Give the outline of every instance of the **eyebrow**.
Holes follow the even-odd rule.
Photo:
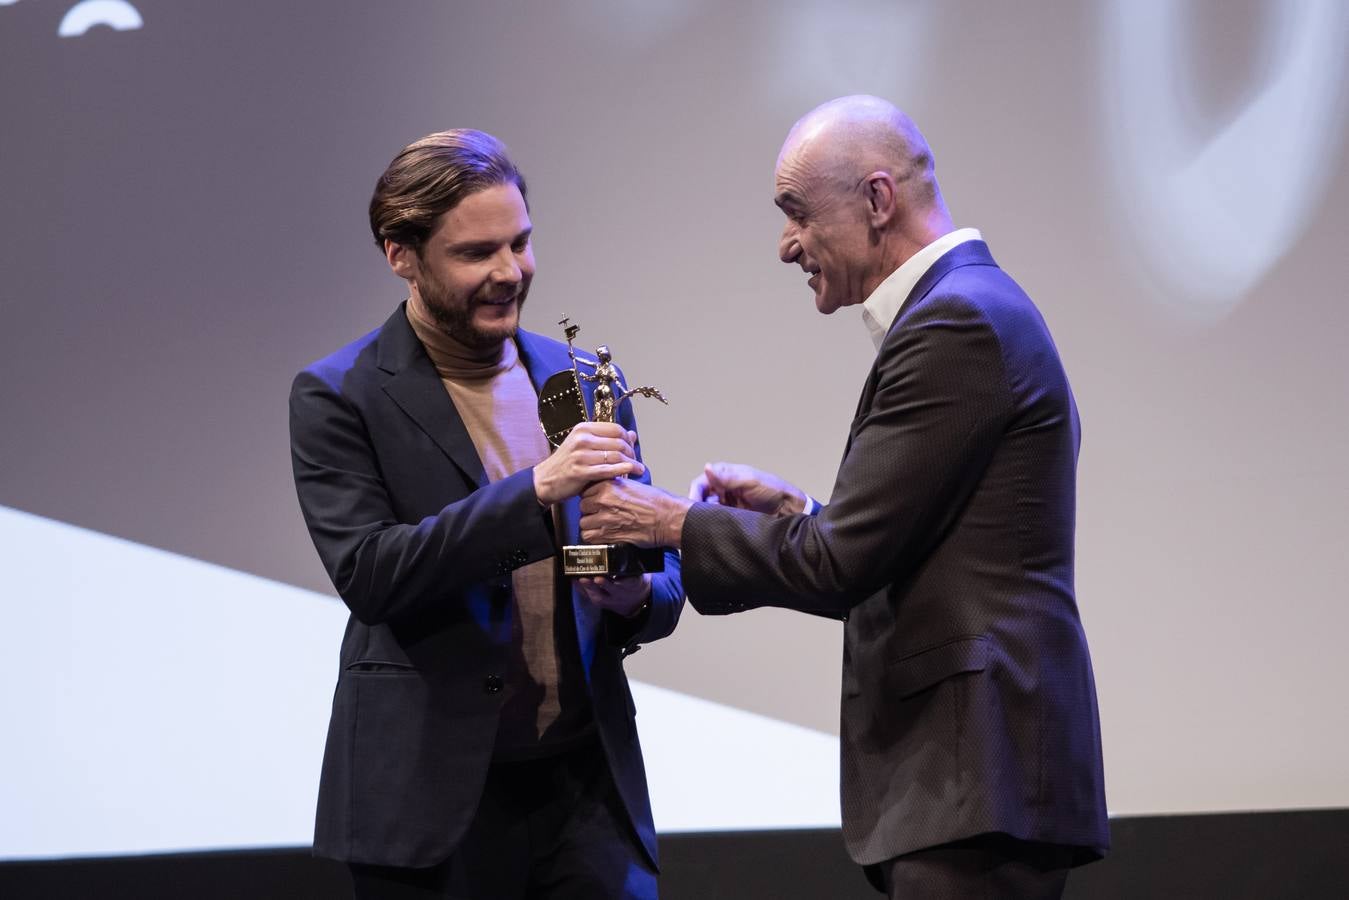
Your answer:
[[[471,241],[452,244],[447,247],[447,252],[454,253],[461,253],[467,251],[490,251],[501,245],[497,242],[489,240]],[[509,244],[515,244],[532,236],[532,226],[521,231],[510,240]]]
[[[781,209],[785,209],[788,205],[800,208],[803,204],[801,199],[790,191],[783,191],[774,197],[774,203]]]

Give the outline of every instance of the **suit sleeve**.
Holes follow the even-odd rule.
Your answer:
[[[378,460],[361,416],[345,397],[314,372],[305,371],[294,380],[290,398],[290,430],[294,478],[303,515],[321,559],[336,590],[358,620],[369,625],[412,618],[446,602],[446,598],[489,579],[508,575],[513,569],[556,554],[547,512],[538,502],[529,468],[483,487],[414,524],[399,521],[381,475]]]
[[[879,351],[874,397],[860,413],[829,502],[817,515],[779,518],[708,504],[696,504],[688,513],[682,534],[684,581],[690,601],[700,612],[727,613],[760,606],[774,606],[839,616],[920,562],[945,533],[979,481],[1011,417],[1012,404],[999,338],[978,307],[960,296],[929,297],[920,315],[897,325]]]

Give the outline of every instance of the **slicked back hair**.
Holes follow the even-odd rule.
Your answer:
[[[419,255],[441,216],[453,208],[468,195],[499,184],[514,183],[526,195],[525,180],[512,161],[504,144],[490,134],[472,129],[453,129],[431,134],[412,143],[399,152],[378,180],[369,205],[370,226],[377,246],[383,251],[386,239],[413,248]]]

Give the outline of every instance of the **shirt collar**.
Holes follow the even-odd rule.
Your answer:
[[[946,253],[957,246],[966,242],[982,240],[981,232],[973,228],[962,228],[945,234],[918,251],[885,279],[863,302],[862,316],[878,352],[886,335],[909,295],[923,275]]]

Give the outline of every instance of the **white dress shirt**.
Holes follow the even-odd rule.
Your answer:
[[[927,245],[907,260],[884,280],[863,302],[862,318],[871,334],[874,345],[878,351],[893,322],[916,284],[938,259],[955,247],[966,242],[982,240],[981,232],[973,228],[962,228],[948,233]]]

